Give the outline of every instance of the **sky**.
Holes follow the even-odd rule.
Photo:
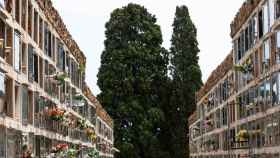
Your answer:
[[[114,9],[122,7],[130,3],[135,3],[140,4],[146,7],[150,13],[156,15],[158,21],[157,22],[161,27],[164,42],[163,45],[166,49],[169,49],[172,32],[172,27],[176,6],[181,5],[186,5],[189,9],[190,15],[197,28],[199,45],[200,51],[199,55],[200,59],[199,62],[203,76],[203,81],[205,82],[213,70],[220,64],[230,51],[232,48],[232,43],[230,35],[230,24],[244,1],[245,0],[163,0],[84,0],[52,0],[55,7],[62,17],[69,31],[87,58],[86,73],[86,81],[94,94],[96,95],[100,93],[100,91],[97,85],[97,75],[100,65],[100,55],[104,49],[105,31],[105,23],[110,19],[110,14]]]

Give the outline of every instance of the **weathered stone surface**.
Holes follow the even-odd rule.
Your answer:
[[[261,1],[262,0],[246,0],[243,4],[241,8],[239,10],[231,24],[231,37],[235,37],[233,36],[239,31],[243,24],[244,24],[251,14]]]
[[[81,51],[79,47],[72,37],[68,30],[67,30],[66,26],[63,21],[57,10],[53,7],[51,0],[36,0],[39,6],[59,35],[60,37],[64,42],[67,46],[70,51],[76,59],[80,64],[86,65],[86,58],[82,51]]]

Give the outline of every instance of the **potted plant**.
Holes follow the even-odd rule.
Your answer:
[[[60,109],[56,107],[56,108],[49,109],[47,112],[47,114],[50,118],[51,120],[56,121],[63,121],[65,116],[65,110],[61,109]]]

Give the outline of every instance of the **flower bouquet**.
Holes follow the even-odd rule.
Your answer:
[[[214,127],[213,126],[213,120],[208,118],[204,121],[203,127],[206,128]]]
[[[248,141],[249,137],[249,134],[247,130],[240,130],[238,134],[237,133],[236,137],[239,142],[244,142]]]
[[[93,129],[89,128],[88,127],[85,131],[88,137],[94,142],[95,142],[97,137],[95,131]]]
[[[51,152],[51,153],[55,154],[56,157],[71,158],[76,158],[78,153],[78,150],[72,147],[70,148],[68,144],[59,144],[54,147],[53,148]]]
[[[56,145],[56,146],[52,148],[51,152],[55,154],[60,154],[68,150],[69,147],[68,144],[60,144]]]
[[[85,119],[78,119],[77,122],[77,127],[81,130],[83,130],[87,128],[88,126]]]
[[[58,83],[58,85],[63,85],[65,82],[66,77],[67,79],[67,74],[63,73],[61,74],[57,74],[54,78]]]
[[[56,108],[49,109],[47,112],[47,115],[52,119],[50,120],[57,121],[63,121],[65,116],[65,110],[61,109],[60,109],[56,107]]]
[[[74,127],[75,123],[73,116],[71,113],[67,113],[69,114],[66,114],[63,120],[63,125],[67,126],[65,127],[71,127],[69,128]]]
[[[68,77],[66,73],[60,72],[58,73],[52,73],[52,75],[48,75],[47,78],[49,78],[51,82],[53,82],[59,85],[63,85],[65,83],[65,79]]]
[[[239,71],[245,74],[250,73],[253,71],[253,66],[252,62],[250,58],[248,58],[244,64],[237,65],[239,64],[235,65],[234,66],[235,71]]]

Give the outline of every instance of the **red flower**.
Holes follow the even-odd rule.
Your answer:
[[[57,144],[52,150],[53,153],[58,153],[63,151],[68,150],[68,146],[69,148],[68,144]]]
[[[47,112],[47,115],[52,118],[52,119],[57,121],[62,120],[64,116],[66,111],[62,109],[60,109],[56,107],[56,108],[49,109]]]

